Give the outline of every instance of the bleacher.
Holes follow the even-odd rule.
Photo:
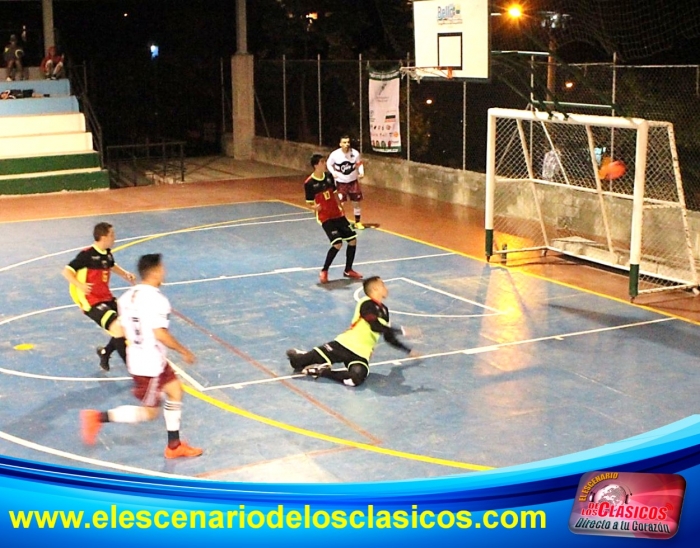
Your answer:
[[[29,79],[21,81],[0,81],[0,90],[31,90],[35,96],[13,99],[0,100],[0,194],[23,194],[53,192],[65,190],[81,190],[109,188],[109,176],[107,171],[101,168],[99,153],[94,150],[92,135],[87,129],[84,115],[80,112],[78,100],[72,94],[68,79],[52,80],[43,79],[37,68],[32,67],[27,71]]]

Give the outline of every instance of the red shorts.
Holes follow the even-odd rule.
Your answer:
[[[349,183],[342,183],[338,182],[336,183],[338,196],[343,204],[349,200],[357,202],[361,201],[363,198],[362,192],[358,181],[356,180]]]
[[[164,386],[170,382],[178,379],[170,364],[166,363],[165,368],[158,377],[150,377],[133,375],[133,386],[132,391],[134,395],[141,403],[144,407],[156,407],[160,404],[161,394]]]

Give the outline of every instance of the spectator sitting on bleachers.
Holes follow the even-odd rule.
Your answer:
[[[6,78],[7,81],[12,81],[16,79],[22,79],[23,73],[22,59],[24,52],[22,48],[18,45],[16,35],[12,34],[9,41],[4,50],[4,60],[7,73]]]
[[[54,46],[50,46],[48,49],[47,54],[41,62],[41,70],[46,79],[50,79],[55,80],[64,77],[64,57],[62,54],[58,54]]]

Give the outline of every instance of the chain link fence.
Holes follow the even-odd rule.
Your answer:
[[[696,114],[700,105],[700,65],[636,66],[607,63],[573,64],[555,63],[555,79],[548,72],[547,58],[530,55],[499,55],[493,56],[491,81],[487,83],[468,83],[444,79],[413,81],[404,76],[401,83],[400,108],[402,151],[392,156],[416,162],[480,172],[485,170],[487,110],[492,107],[523,109],[533,104],[535,108],[587,114],[626,116],[673,122],[687,204],[690,209],[700,210],[700,120]],[[350,61],[310,60],[255,60],[256,131],[258,135],[334,148],[342,135],[349,132],[361,153],[371,152],[368,101],[369,69],[388,70],[407,63],[403,60],[386,61],[360,59]],[[547,89],[548,75],[555,82],[551,90]]]

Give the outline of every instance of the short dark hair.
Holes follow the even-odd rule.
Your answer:
[[[352,143],[352,139],[350,135],[348,134],[344,134],[340,137],[339,141],[343,141],[341,140],[346,139],[350,140],[351,145]]]
[[[94,226],[93,233],[94,241],[98,241],[103,237],[108,235],[111,229],[113,228],[111,224],[106,222],[101,222]]]
[[[363,280],[363,290],[366,295],[368,295],[372,287],[376,282],[381,281],[381,280],[380,276],[372,276]]]
[[[326,157],[322,154],[318,153],[314,153],[310,158],[310,163],[313,168],[315,168],[318,163]]]
[[[162,259],[162,254],[158,253],[153,254],[147,254],[140,257],[138,261],[137,268],[141,279],[145,278],[151,270],[161,265]]]

